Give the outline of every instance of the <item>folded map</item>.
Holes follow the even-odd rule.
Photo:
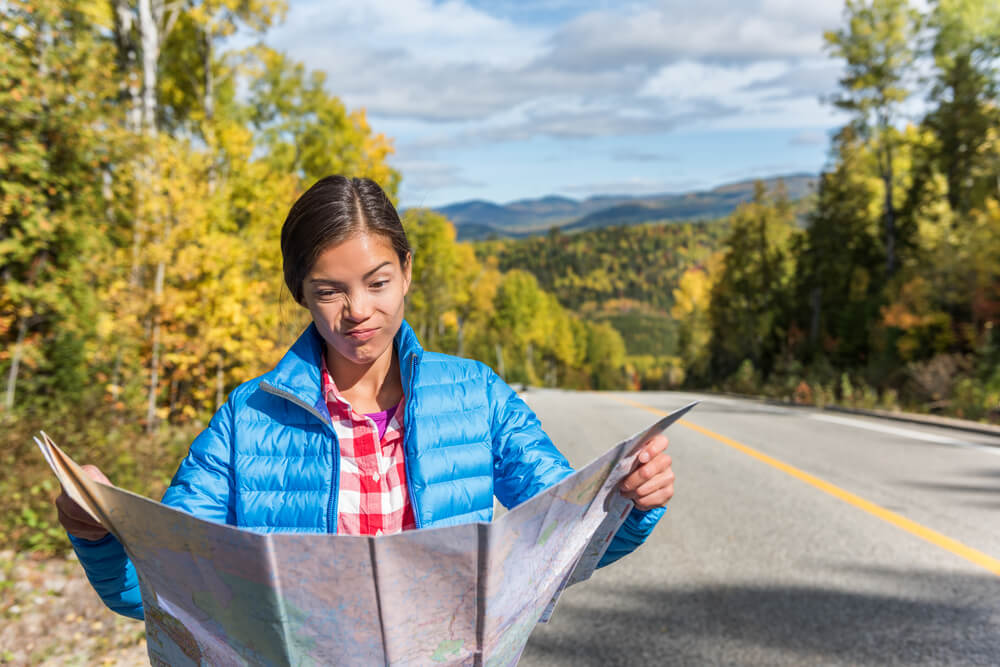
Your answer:
[[[153,665],[249,664],[254,665],[427,664],[515,665],[536,623],[547,620],[565,586],[588,579],[633,505],[616,490],[619,483],[633,468],[639,445],[665,429],[694,406],[693,402],[622,442],[586,466],[490,523],[473,523],[373,537],[326,534],[264,534],[210,522],[121,489],[95,482],[44,434],[35,439],[66,492],[122,543],[138,573],[143,602],[149,658]]]

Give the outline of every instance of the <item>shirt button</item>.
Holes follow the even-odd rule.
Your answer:
[[[372,477],[373,481],[378,482],[380,478],[380,474],[376,473],[372,475]]]

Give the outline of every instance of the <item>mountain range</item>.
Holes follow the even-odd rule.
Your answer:
[[[628,225],[659,221],[681,221],[718,218],[729,215],[739,204],[753,199],[755,181],[761,180],[772,193],[782,181],[790,199],[798,200],[815,191],[818,178],[815,174],[797,173],[766,178],[727,183],[706,191],[652,195],[596,195],[583,200],[554,195],[533,199],[524,199],[502,204],[481,200],[471,200],[450,204],[432,209],[444,215],[455,225],[458,240],[481,240],[491,238],[517,238],[542,234],[554,227],[566,232],[610,226]]]

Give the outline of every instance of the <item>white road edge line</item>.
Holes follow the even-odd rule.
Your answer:
[[[1000,455],[1000,447],[993,447],[942,436],[912,430],[872,423],[850,418],[818,414],[810,414],[808,418],[895,435],[906,438],[979,450],[996,455]]]

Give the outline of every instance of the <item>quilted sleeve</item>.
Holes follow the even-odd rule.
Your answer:
[[[504,506],[510,508],[528,499],[572,473],[572,468],[542,429],[539,420],[530,408],[506,383],[487,367],[489,396],[493,421],[494,469],[494,489],[497,497]],[[665,511],[664,507],[645,511],[633,509],[614,537],[598,567],[607,565],[632,552],[646,540]]]
[[[492,420],[494,472],[494,492],[501,503],[508,508],[514,507],[571,474],[572,470],[568,462],[544,432],[537,417],[527,405],[503,380],[487,367],[487,388]]]
[[[86,540],[69,535],[69,539],[88,579],[107,607],[116,613],[139,620],[144,619],[141,597],[136,573],[121,544],[113,535],[109,534],[103,538],[95,541]]]
[[[650,535],[658,522],[666,511],[665,506],[644,511],[634,507],[613,538],[605,553],[598,564],[599,568],[614,562],[638,548]]]
[[[163,498],[163,503],[181,509],[201,518],[221,522],[233,523],[233,480],[230,463],[232,421],[231,398],[213,417],[209,426],[196,438]],[[96,541],[84,540],[70,536],[71,543],[89,580],[106,605],[113,611],[137,619],[143,619],[142,602],[136,572],[121,543],[112,534]]]
[[[183,510],[199,518],[220,523],[235,524],[234,489],[234,477],[232,469],[232,433],[234,426],[232,399],[230,398],[214,415],[209,425],[193,442],[188,454],[183,460],[162,500],[163,504]]]

